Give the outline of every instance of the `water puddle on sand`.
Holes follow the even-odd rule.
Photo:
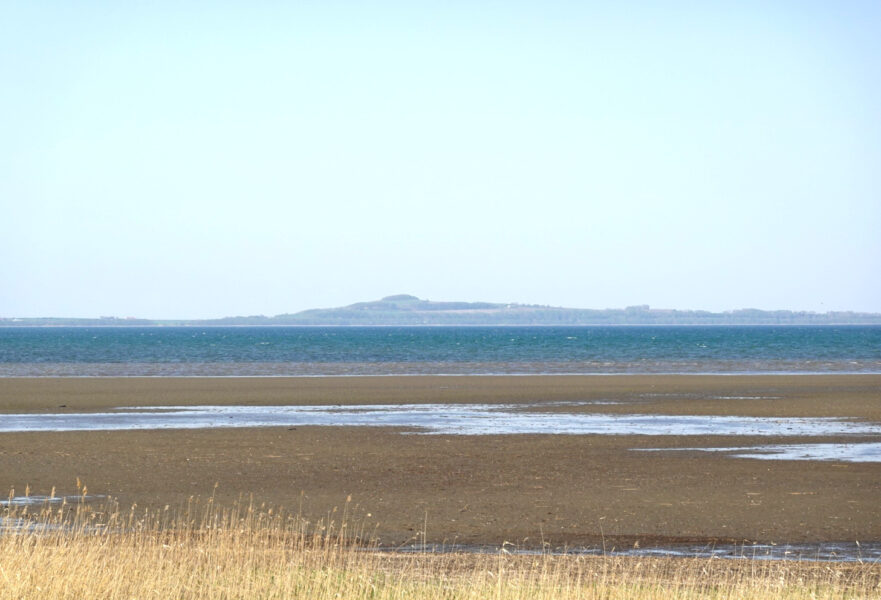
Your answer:
[[[29,495],[27,496],[10,496],[0,501],[0,508],[11,508],[34,507],[41,509],[63,505],[80,504],[106,498],[104,495],[45,496],[41,495]],[[62,525],[55,523],[47,523],[19,517],[0,517],[0,533],[46,533],[63,529]]]
[[[708,452],[720,452],[736,458],[742,458],[772,460],[801,460],[824,461],[867,462],[881,462],[881,443],[872,442],[862,443],[833,443],[777,445],[768,445],[748,447],[733,447],[653,449],[636,449],[640,451],[667,452],[693,451]]]
[[[695,435],[742,436],[804,436],[881,435],[881,424],[838,418],[783,418],[723,416],[623,414],[591,414],[529,411],[540,405],[432,404],[403,404],[399,405],[314,406],[211,406],[129,407],[98,413],[12,414],[0,415],[0,432],[27,432],[111,430],[180,429],[245,427],[350,426],[395,427],[410,429],[410,433],[460,435],[564,434],[648,435],[683,436]]]
[[[69,503],[70,504],[82,502],[86,498],[91,499],[91,497],[75,496],[54,497],[37,495],[31,496],[12,496],[4,500],[0,500],[0,507],[43,506],[49,504]]]
[[[572,435],[720,436],[810,437],[815,436],[881,436],[881,424],[842,418],[781,418],[729,416],[567,413],[548,411],[548,407],[579,406],[608,401],[588,401],[567,403],[490,405],[426,404],[331,406],[201,406],[125,407],[99,413],[0,414],[0,432],[25,432],[225,428],[250,427],[351,426],[406,428],[408,434],[488,435],[543,434]],[[723,448],[690,448],[670,449],[729,453],[731,457],[784,460],[831,460],[861,462],[881,462],[881,443],[825,443]]]
[[[437,553],[452,553],[457,552],[495,554],[502,552],[510,554],[533,555],[547,554],[560,555],[617,556],[724,559],[771,560],[881,563],[881,543],[839,542],[830,542],[819,544],[718,544],[707,545],[695,544],[681,544],[665,546],[653,546],[642,548],[621,548],[596,546],[573,548],[522,549],[515,545],[495,546],[475,546],[463,545],[417,544],[387,549],[391,552],[416,553],[422,552]]]

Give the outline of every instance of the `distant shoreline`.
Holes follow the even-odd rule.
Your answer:
[[[467,302],[437,302],[403,294],[334,308],[305,310],[292,314],[235,316],[212,319],[146,319],[129,317],[103,316],[95,318],[37,317],[0,317],[0,327],[356,327],[590,327],[613,326],[716,326],[881,325],[881,314],[851,311],[833,311],[818,313],[806,311],[743,309],[721,312],[697,310],[653,309],[648,304],[616,309],[586,309],[509,303]]]

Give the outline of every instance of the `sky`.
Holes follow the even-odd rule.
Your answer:
[[[194,318],[287,313],[408,293],[427,299],[533,303],[591,309],[647,304],[660,308],[731,310],[737,308],[881,311],[881,17],[879,2],[417,2],[0,2],[0,317],[93,317]]]

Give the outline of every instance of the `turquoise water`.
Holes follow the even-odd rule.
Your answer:
[[[698,327],[674,326],[666,327],[430,327],[322,328],[260,327],[76,328],[0,328],[0,376],[239,376],[435,374],[769,373],[785,372],[812,373],[838,372],[881,373],[881,326],[716,326]]]

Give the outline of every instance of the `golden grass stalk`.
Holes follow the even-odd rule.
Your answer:
[[[220,508],[210,499],[173,509],[141,510],[136,506],[122,511],[113,501],[98,505],[62,503],[34,507],[7,507],[0,516],[0,600],[28,598],[180,598],[230,599],[234,598],[387,599],[577,599],[818,598],[881,598],[881,568],[875,564],[820,563],[740,560],[489,554],[439,554],[382,552],[361,531],[347,524],[347,509],[314,524],[300,517],[245,503]]]

